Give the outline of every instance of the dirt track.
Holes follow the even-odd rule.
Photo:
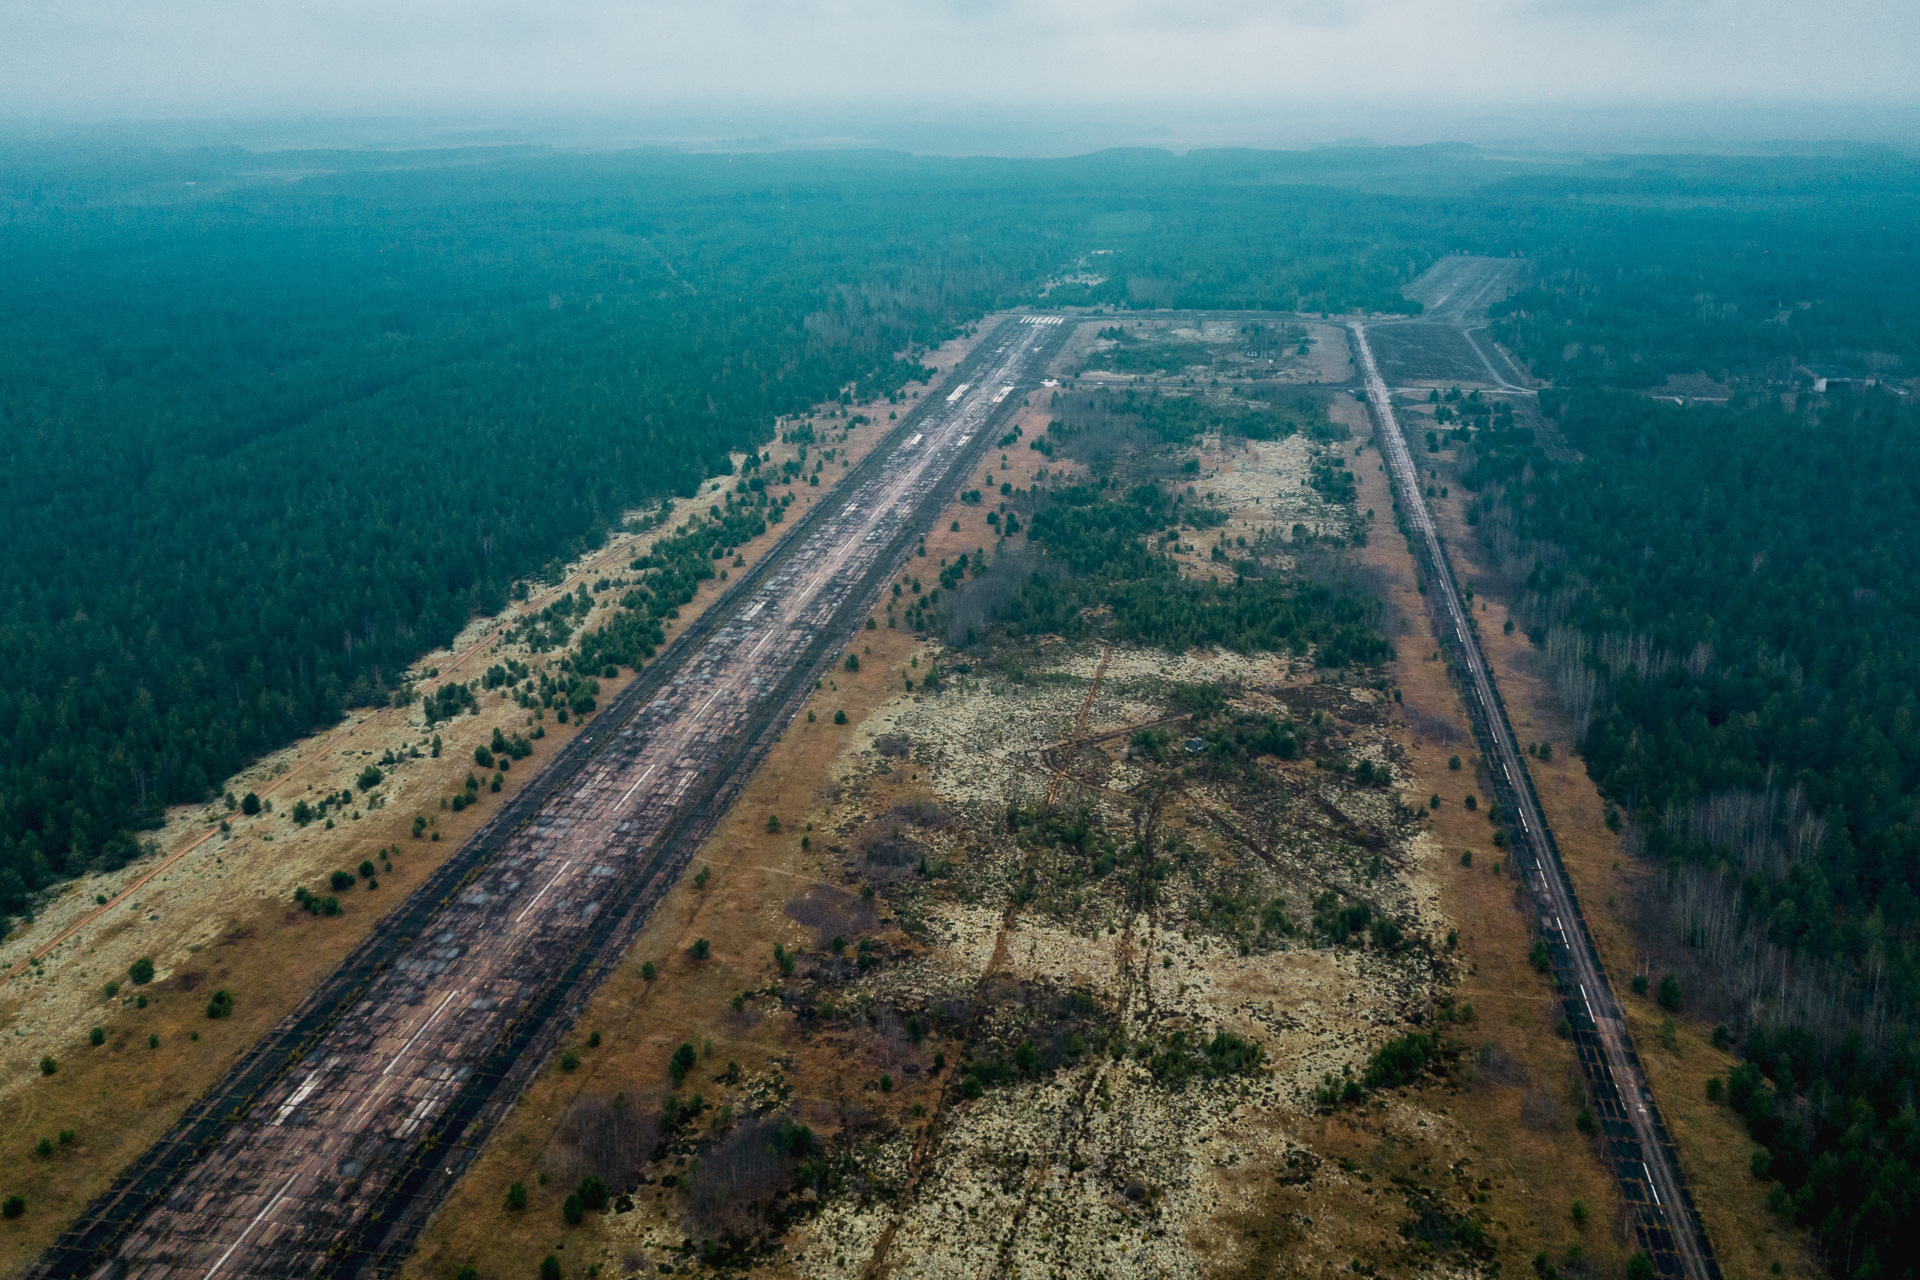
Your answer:
[[[718,812],[762,745],[822,664],[835,658],[912,542],[919,518],[938,505],[1058,344],[1062,327],[1008,321],[837,493],[817,504],[786,543],[651,668],[554,769],[552,784],[529,789],[546,803],[506,812],[399,911],[374,940],[89,1212],[35,1270],[38,1275],[89,1274],[104,1264],[139,1275],[307,1275],[356,1272],[392,1264],[521,1080],[542,1057],[593,980],[598,956],[615,952],[675,877],[700,828]]]

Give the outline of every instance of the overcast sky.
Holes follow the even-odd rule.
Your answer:
[[[1144,0],[697,0],[543,0],[0,0],[0,114],[55,119],[276,115],[383,115],[467,111],[502,119],[516,112],[764,111],[782,104],[847,111],[897,103],[937,109],[1068,105],[1077,109],[1130,107],[1245,113],[1290,104],[1411,111],[1536,103],[1567,109],[1589,104],[1773,103],[1915,104],[1920,5],[1909,0]]]

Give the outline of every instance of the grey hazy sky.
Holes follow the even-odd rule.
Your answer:
[[[1888,102],[1914,103],[1920,8],[1913,0],[1164,0],[790,0],[705,0],[701,3],[613,0],[0,0],[0,113],[46,118],[548,111],[762,108],[785,102],[864,111],[883,103],[960,106],[1169,104],[1190,109],[1308,103],[1402,107],[1489,104]]]

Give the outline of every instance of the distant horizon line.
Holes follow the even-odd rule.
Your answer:
[[[232,110],[141,114],[34,110],[0,104],[0,140],[132,144],[167,149],[228,146],[259,152],[311,150],[422,151],[477,147],[544,147],[568,152],[650,148],[746,152],[873,149],[929,155],[1059,159],[1131,147],[1175,152],[1237,149],[1281,152],[1459,146],[1577,154],[1779,153],[1864,146],[1920,153],[1920,95],[1903,100],[1568,101],[1523,99],[1411,109],[1408,104],[1255,104],[1207,111],[1192,103],[978,106],[915,101],[843,103],[825,101],[722,104],[685,102],[596,107],[389,109]]]

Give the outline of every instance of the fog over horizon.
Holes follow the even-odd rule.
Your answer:
[[[1920,100],[1910,70],[1920,39],[1920,6],[1683,0],[1187,0],[1037,0],[948,0],[908,7],[867,0],[719,0],[708,4],[412,0],[243,3],[238,0],[79,0],[61,5],[0,0],[0,126],[16,132],[125,128],[185,144],[264,146],[418,146],[527,141],[559,145],[878,146],[946,153],[1058,154],[1118,145],[1306,147],[1359,138],[1388,145],[1436,142],[1628,150],[1857,140],[1911,149],[1920,143]]]

